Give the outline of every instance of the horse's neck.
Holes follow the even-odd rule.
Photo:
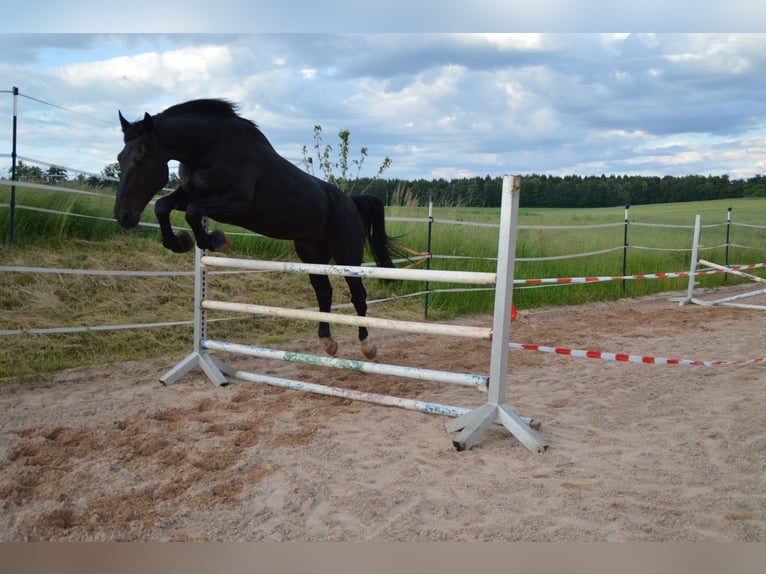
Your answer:
[[[223,153],[222,150],[229,149],[233,146],[248,145],[253,153],[257,154],[264,153],[268,155],[277,153],[265,137],[256,127],[252,126],[252,132],[247,132],[248,125],[243,128],[234,124],[222,124],[206,125],[198,120],[177,118],[172,118],[154,124],[158,126],[158,139],[166,151],[169,159],[176,160],[190,166],[210,159],[210,153]],[[236,140],[244,133],[249,133],[252,137]],[[233,119],[227,120],[229,122],[237,122]]]
[[[192,164],[201,159],[218,141],[217,130],[200,130],[198,123],[176,119],[157,124],[159,140],[166,152],[168,159],[188,164]]]

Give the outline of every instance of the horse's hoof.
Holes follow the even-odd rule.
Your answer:
[[[367,339],[360,341],[360,348],[363,354],[367,359],[371,360],[375,358],[377,354],[377,349],[375,344],[368,337]]]
[[[320,337],[320,341],[324,350],[327,354],[331,356],[335,356],[337,352],[338,348],[337,342],[331,337]]]
[[[218,252],[223,252],[227,250],[232,247],[232,243],[230,242],[222,231],[218,230],[214,230],[210,235],[211,251]]]
[[[194,242],[188,232],[184,230],[178,230],[174,232],[174,234],[176,240],[175,244],[169,248],[176,253],[184,253],[190,251],[194,246]]]

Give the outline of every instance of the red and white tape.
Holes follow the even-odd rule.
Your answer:
[[[631,280],[687,278],[690,276],[690,272],[670,272],[662,273],[621,276],[601,276],[558,278],[528,279],[515,279],[513,284],[580,284],[611,281]],[[760,263],[737,266],[733,266],[729,269],[737,270],[752,269],[766,267],[766,262]],[[727,271],[715,269],[713,270],[695,271],[694,275],[710,275],[724,273]]]
[[[618,353],[611,353],[595,351],[570,349],[566,348],[516,343],[511,342],[508,346],[512,349],[516,349],[542,352],[559,355],[613,361],[665,365],[686,365],[712,367],[717,366],[727,366],[762,363],[766,364],[766,357],[747,360],[729,361],[711,361],[677,358],[666,358]]]

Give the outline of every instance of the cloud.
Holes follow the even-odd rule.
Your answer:
[[[159,52],[147,52],[132,56],[127,56],[67,65],[54,69],[52,75],[57,79],[72,88],[91,88],[110,91],[131,91],[159,88],[169,93],[189,93],[189,84],[204,85],[219,77],[227,74],[231,64],[231,58],[227,46],[202,46]]]
[[[120,108],[128,117],[157,112],[182,100],[200,97],[225,97],[241,103],[241,113],[257,122],[276,148],[292,158],[300,155],[301,146],[312,144],[312,127],[320,123],[329,144],[340,129],[350,129],[352,146],[370,148],[370,167],[389,155],[393,160],[389,177],[417,178],[448,174],[499,175],[511,168],[517,173],[627,172],[634,170],[681,174],[689,172],[753,174],[763,169],[766,119],[760,96],[766,92],[766,34],[357,34],[155,34],[19,35],[14,38],[0,37],[10,54],[0,65],[0,87],[18,85],[24,94],[82,114],[78,116],[28,99],[20,102],[21,145],[56,156],[42,159],[96,172],[112,160],[121,144],[115,115]],[[0,146],[9,147],[10,106],[11,99],[0,94]]]
[[[532,32],[581,33],[625,31],[687,32],[721,30],[732,32],[760,32],[766,27],[766,7],[751,0],[673,0],[644,0],[640,2],[618,2],[606,0],[475,0],[468,2],[461,0],[391,0],[364,4],[364,10],[353,0],[330,0],[320,4],[307,0],[284,0],[267,3],[244,0],[220,0],[214,3],[201,0],[165,0],[161,2],[135,0],[122,11],[104,10],[102,0],[80,0],[63,10],[58,2],[51,0],[26,0],[23,10],[5,11],[3,22],[8,31],[53,33],[65,30],[74,32],[147,33],[230,33],[298,32],[346,33],[350,31],[369,33],[415,32]]]

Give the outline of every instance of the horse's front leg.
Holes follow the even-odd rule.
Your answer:
[[[161,230],[163,246],[172,251],[178,253],[186,252],[192,249],[194,244],[189,234],[185,230],[181,230],[174,232],[170,223],[170,214],[172,210],[185,211],[188,203],[182,187],[180,185],[174,192],[162,197],[155,202],[155,213]]]
[[[195,237],[196,244],[200,249],[214,251],[224,251],[231,247],[231,243],[222,231],[218,230],[208,233],[202,222],[203,217],[210,217],[220,222],[224,222],[238,213],[238,209],[244,209],[244,205],[239,202],[224,203],[220,197],[212,198],[208,197],[190,202],[186,208],[186,221],[190,226]]]

